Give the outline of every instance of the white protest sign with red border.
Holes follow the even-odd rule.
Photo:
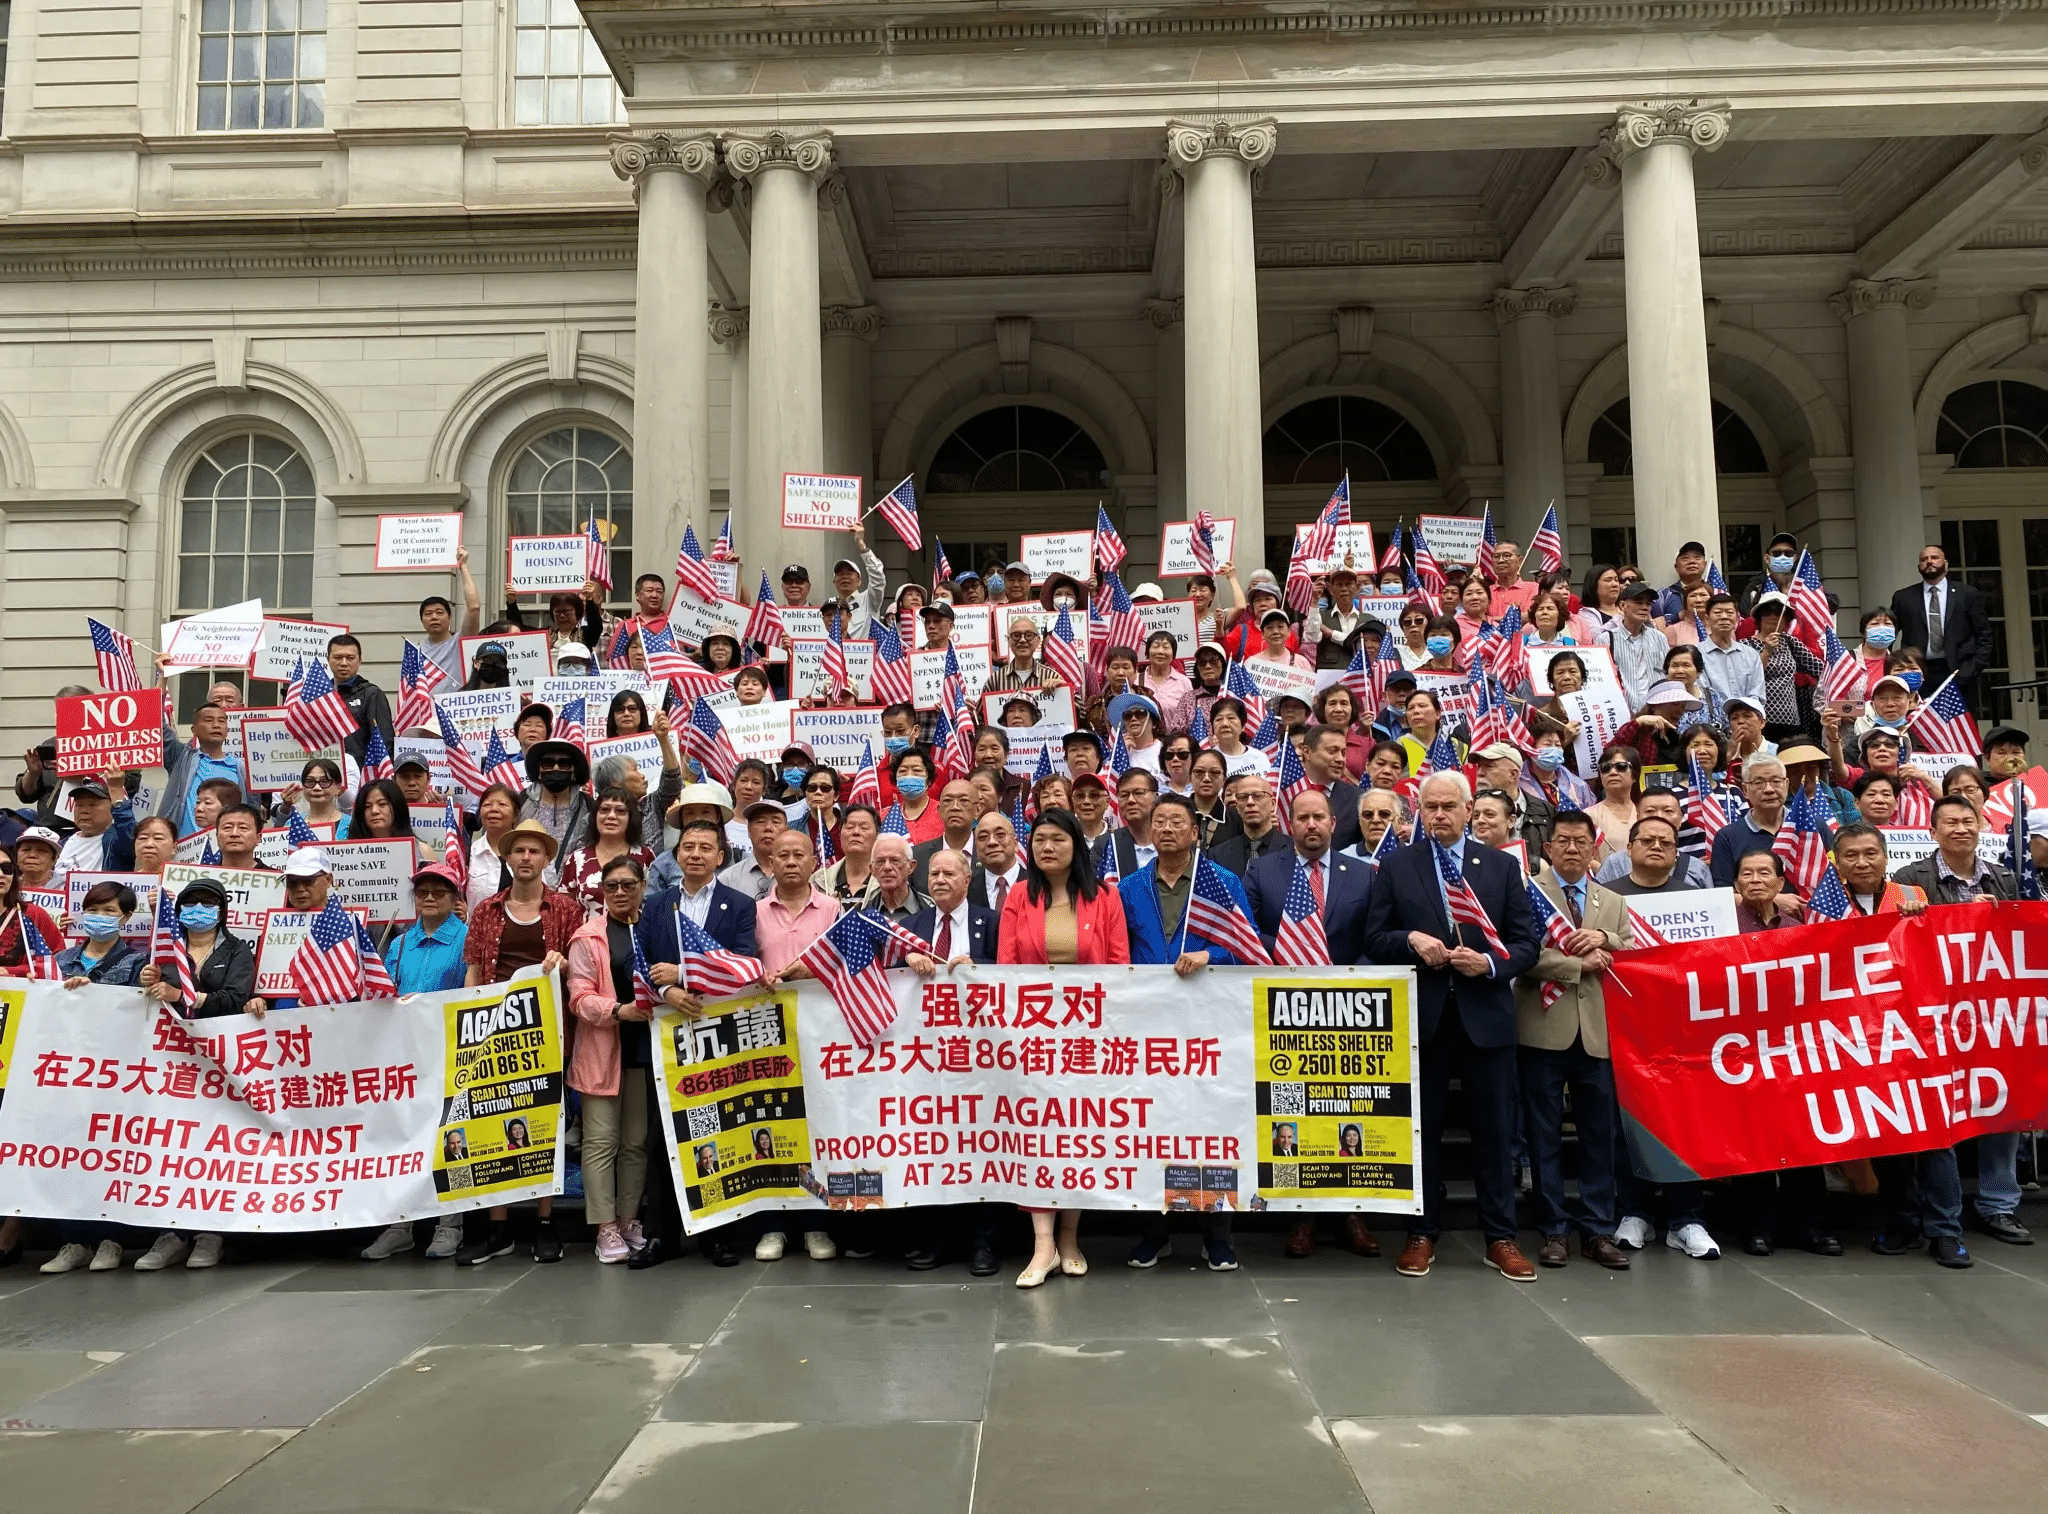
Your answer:
[[[558,536],[512,536],[507,542],[507,582],[516,593],[578,592],[588,580],[587,538],[579,534]]]
[[[859,523],[862,512],[862,480],[857,476],[819,475],[787,473],[783,474],[782,523],[785,528],[812,530],[850,530]]]
[[[381,572],[453,569],[458,565],[457,550],[460,544],[462,516],[453,512],[419,515],[379,515],[372,570]]]

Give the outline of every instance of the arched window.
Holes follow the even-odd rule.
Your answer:
[[[1086,431],[1069,418],[1038,406],[1014,405],[983,411],[957,428],[935,452],[925,483],[926,493],[1003,493],[1099,490],[1109,482],[1109,468],[1101,449]]]
[[[615,533],[611,539],[612,599],[622,603],[630,598],[632,578],[632,462],[627,445],[593,426],[567,425],[543,432],[521,447],[508,472],[506,486],[507,535],[563,535],[580,533],[591,518],[612,523]]]
[[[1767,473],[1770,469],[1762,448],[1746,422],[1729,405],[1715,399],[1710,405],[1717,474]],[[1588,437],[1588,459],[1601,464],[1606,477],[1632,476],[1632,447],[1629,401],[1623,397],[1595,420]]]
[[[1936,451],[1954,455],[1956,468],[2048,467],[2048,390],[2018,381],[1984,381],[1957,389],[1944,400],[1937,429]]]
[[[1387,405],[1362,397],[1337,395],[1308,401],[1290,410],[1267,430],[1263,440],[1264,482],[1269,485],[1309,484],[1337,485],[1347,473],[1354,482],[1429,481],[1437,478],[1437,466],[1426,441],[1411,423]]]

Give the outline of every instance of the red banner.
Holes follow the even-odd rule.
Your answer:
[[[1891,914],[1621,954],[1607,978],[1606,1011],[1619,1100],[1643,1134],[1700,1177],[1714,1177],[1946,1147],[1976,1135],[2048,1126],[2048,903],[1939,906],[1911,919]]]

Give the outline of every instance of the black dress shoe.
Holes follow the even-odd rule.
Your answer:
[[[700,1243],[700,1251],[712,1265],[723,1268],[737,1266],[744,1259],[738,1242],[714,1235]]]
[[[1917,1229],[1897,1224],[1888,1224],[1873,1237],[1870,1246],[1872,1251],[1881,1255],[1894,1256],[1907,1254],[1917,1248],[1921,1239]]]
[[[1774,1251],[1774,1242],[1768,1234],[1756,1233],[1748,1236],[1743,1242],[1745,1253],[1755,1256],[1764,1257],[1772,1255]]]
[[[904,1252],[904,1261],[907,1268],[913,1271],[927,1271],[937,1269],[941,1264],[938,1254],[931,1250],[913,1250]]]
[[[2015,1245],[2030,1245],[2034,1242],[2031,1233],[2010,1213],[1976,1216],[1977,1227],[1999,1241]]]
[[[11,1248],[0,1252],[0,1269],[10,1268],[19,1264],[23,1256],[23,1247],[18,1243]]]
[[[670,1255],[665,1249],[662,1239],[658,1237],[648,1237],[643,1244],[629,1254],[626,1265],[629,1270],[642,1270],[656,1266],[670,1259]]]
[[[1841,1257],[1845,1252],[1840,1240],[1832,1234],[1817,1229],[1808,1232],[1802,1242],[1803,1248],[1815,1255],[1831,1257]]]
[[[1928,1253],[1941,1266],[1952,1269],[1967,1269],[1974,1265],[1973,1259],[1960,1239],[1953,1237],[1938,1237],[1929,1242]]]
[[[994,1275],[999,1269],[999,1260],[996,1252],[992,1247],[976,1246],[971,1253],[969,1268],[971,1274],[979,1278]]]

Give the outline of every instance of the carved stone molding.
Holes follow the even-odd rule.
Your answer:
[[[1504,327],[1519,318],[1537,316],[1556,319],[1568,318],[1575,312],[1578,298],[1576,290],[1565,286],[1496,289],[1491,300],[1491,307],[1497,323]]]
[[[615,134],[608,138],[611,165],[616,177],[638,184],[647,174],[666,171],[682,172],[697,177],[708,184],[718,169],[718,146],[716,138],[709,134],[656,131],[636,134]]]
[[[2033,289],[2022,292],[2021,303],[2029,321],[2030,342],[2037,343],[2048,341],[2048,289]]]
[[[843,176],[836,172],[828,175],[818,186],[817,197],[821,210],[833,210],[844,204],[849,196]]]
[[[1855,279],[1843,290],[1829,296],[1829,305],[1838,318],[1845,320],[1896,304],[1915,311],[1928,308],[1936,296],[1936,282],[1931,279],[1903,279],[1875,280]]]
[[[994,322],[995,343],[1006,392],[1020,395],[1030,393],[1030,355],[1033,321],[1029,315],[998,316]]]
[[[731,346],[746,338],[749,327],[749,310],[745,307],[729,308],[714,304],[709,309],[708,324],[711,338],[720,345]]]
[[[1337,308],[1333,314],[1333,324],[1337,334],[1340,356],[1362,358],[1370,354],[1374,329],[1374,308],[1368,305],[1353,305]]]
[[[1169,162],[1182,171],[1212,156],[1235,156],[1257,170],[1270,160],[1277,148],[1278,122],[1270,116],[1236,121],[1221,118],[1209,121],[1169,120],[1166,129],[1166,149]]]
[[[723,135],[722,144],[727,168],[739,179],[751,180],[767,170],[786,169],[803,173],[818,182],[834,167],[835,155],[831,133],[821,128],[806,128],[793,131],[777,130],[754,133],[733,132]]]
[[[1626,104],[1618,108],[1614,125],[1603,130],[1602,139],[1614,161],[1620,164],[1633,154],[1663,143],[1679,143],[1697,150],[1714,151],[1728,138],[1732,112],[1727,102],[1692,100],[1676,101],[1648,101]]]
[[[1143,305],[1143,315],[1147,322],[1155,329],[1163,333],[1184,322],[1184,299],[1176,297],[1172,299],[1149,299]]]
[[[879,308],[872,305],[857,306],[827,306],[821,310],[821,331],[826,336],[842,335],[853,336],[872,343],[883,329],[884,319]]]

